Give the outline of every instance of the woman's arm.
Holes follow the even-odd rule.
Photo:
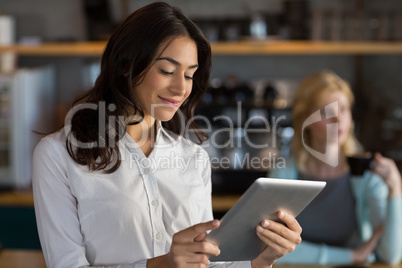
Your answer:
[[[375,155],[373,172],[377,173],[381,178],[373,176],[370,181],[369,188],[370,194],[367,201],[370,209],[370,221],[374,227],[381,225],[383,226],[383,234],[376,249],[377,255],[380,261],[391,264],[398,263],[402,258],[402,227],[402,206],[401,183],[401,177],[393,160],[383,157],[379,154]]]
[[[289,253],[281,258],[276,262],[279,264],[290,264],[313,265],[324,265],[347,264],[352,264],[352,250],[350,249],[330,246],[323,244],[319,244],[311,243],[306,241],[302,241],[295,249],[293,252]]]

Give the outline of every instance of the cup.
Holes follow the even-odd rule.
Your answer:
[[[348,156],[347,157],[347,161],[349,165],[351,175],[358,176],[359,176],[363,175],[365,171],[371,168],[371,163],[373,159],[374,155],[372,153],[368,152],[363,152],[361,153],[356,154]]]

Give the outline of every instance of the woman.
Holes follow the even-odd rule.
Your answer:
[[[351,176],[346,156],[361,152],[361,147],[355,138],[351,110],[354,98],[348,83],[331,71],[321,71],[309,75],[303,79],[295,96],[293,107],[294,140],[292,146],[293,158],[287,162],[286,168],[273,170],[269,176],[281,178],[313,180],[323,180],[327,182],[327,186],[297,218],[303,229],[303,242],[290,254],[281,259],[280,263],[327,264],[346,264],[369,261],[374,259],[373,251],[380,262],[393,263],[401,261],[402,247],[402,216],[401,177],[394,161],[376,153],[372,162],[373,168],[360,176]]]
[[[209,264],[208,255],[219,255],[219,249],[216,245],[203,241],[207,231],[219,227],[219,221],[212,219],[211,198],[210,163],[207,154],[201,147],[184,138],[187,125],[194,131],[196,127],[192,119],[195,106],[207,88],[211,64],[211,52],[209,44],[198,28],[178,10],[164,3],[154,3],[137,10],[118,27],[111,37],[102,57],[101,72],[93,88],[79,100],[77,105],[68,115],[63,129],[42,139],[34,153],[33,189],[38,229],[43,252],[48,266],[53,267],[203,267]],[[268,246],[255,260],[235,263],[212,264],[221,267],[269,267],[280,257],[293,250],[300,241],[301,228],[293,216],[278,211],[284,224],[263,220],[256,228],[256,234]],[[197,130],[197,136],[201,142],[205,136]]]

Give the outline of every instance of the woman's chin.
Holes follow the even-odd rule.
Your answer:
[[[155,116],[155,119],[162,122],[166,122],[169,121],[174,117],[175,113],[168,114],[166,113],[162,115]]]

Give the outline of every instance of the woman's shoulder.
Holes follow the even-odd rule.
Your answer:
[[[64,131],[60,130],[55,132],[47,135],[40,140],[36,146],[33,153],[33,169],[43,169],[44,166],[48,167],[56,165],[60,167],[62,166],[65,168],[68,163],[70,158],[66,149],[66,140]]]
[[[61,129],[57,131],[47,135],[41,138],[41,139],[36,146],[35,151],[41,150],[46,150],[50,149],[55,150],[60,150],[61,148],[65,148],[66,135],[62,128]]]
[[[385,183],[379,175],[369,170],[367,170],[361,175],[351,175],[351,177],[353,180],[362,182],[366,184],[377,185],[381,184],[379,185],[385,184]]]
[[[365,194],[369,196],[374,196],[372,195],[379,196],[386,196],[388,191],[388,187],[384,181],[379,175],[368,170],[368,171],[364,172],[364,174],[359,176],[351,176],[351,182],[354,188],[355,189],[360,192],[364,189]]]

